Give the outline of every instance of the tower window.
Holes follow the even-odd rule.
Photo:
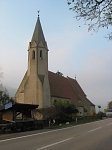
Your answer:
[[[32,54],[32,59],[35,59],[35,51],[33,49]]]
[[[40,58],[42,59],[43,58],[42,54],[42,50],[40,50]]]

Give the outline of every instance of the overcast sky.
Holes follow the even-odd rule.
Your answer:
[[[109,30],[100,29],[100,32],[88,32],[88,28],[84,24],[82,21],[78,22],[74,19],[74,14],[69,9],[67,4],[67,0],[4,0],[0,0],[0,80],[6,88],[9,86],[15,89],[17,89],[27,69],[27,55],[28,43],[30,42],[34,29],[38,14],[37,15],[37,10],[40,10],[40,18],[44,34],[48,45],[49,51],[49,70],[56,72],[59,70],[61,72],[66,76],[73,77],[73,78],[77,77],[77,80],[86,94],[89,99],[96,105],[100,105],[104,108],[111,99],[112,101],[112,42],[105,38],[105,37]]]

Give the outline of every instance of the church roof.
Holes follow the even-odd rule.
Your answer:
[[[34,31],[31,42],[35,41],[38,45],[41,41],[44,45],[45,46],[47,46],[43,32],[40,20],[39,15],[37,19],[37,20]]]
[[[48,73],[48,74],[50,86],[51,97],[56,97],[68,99],[72,102],[76,104],[77,105],[79,105],[79,101],[80,103],[82,100],[82,104],[84,101],[87,101],[89,104],[94,106],[94,104],[89,101],[86,96],[86,95],[78,83],[77,80],[69,77],[65,77],[59,74],[51,72],[50,70]]]

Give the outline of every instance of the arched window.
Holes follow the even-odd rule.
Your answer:
[[[32,54],[32,59],[35,59],[35,51],[33,49]]]
[[[42,60],[43,57],[42,50],[40,50],[40,57]]]

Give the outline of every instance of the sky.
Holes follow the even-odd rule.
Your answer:
[[[38,14],[37,11],[40,10],[40,19],[43,30],[47,43],[49,50],[49,70],[55,72],[59,71],[63,73],[65,77],[68,76],[76,79],[88,97],[96,106],[101,105],[102,108],[106,108],[108,102],[112,100],[112,41],[110,41],[105,37],[109,31],[101,28],[98,32],[88,32],[88,28],[83,21],[79,22],[75,20],[73,12],[69,10],[69,6],[67,4],[67,0],[4,0],[0,0],[0,81],[6,88],[17,89],[27,69],[27,55],[28,45],[31,40]]]

